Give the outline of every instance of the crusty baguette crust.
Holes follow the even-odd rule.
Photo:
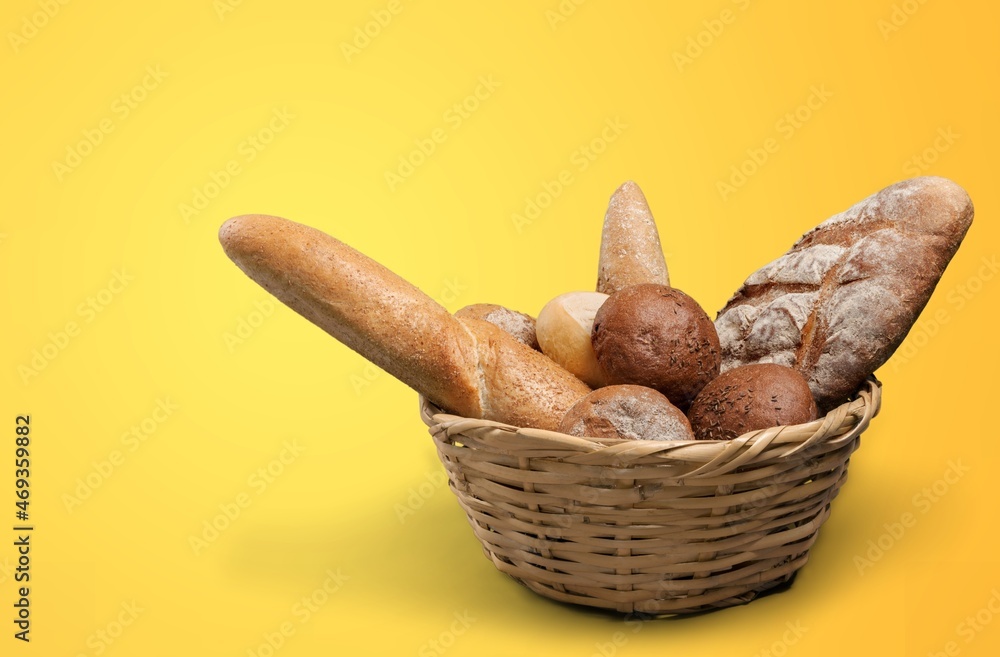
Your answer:
[[[645,197],[638,185],[628,180],[618,188],[611,197],[603,225],[596,291],[609,295],[628,286],[644,283],[653,283],[670,286],[669,275],[656,225]]]
[[[974,209],[966,192],[955,183],[940,177],[919,177],[891,185],[807,232],[786,254],[752,274],[720,312],[715,322],[723,352],[722,372],[742,364],[772,362],[794,367],[805,375],[819,407],[825,411],[847,399],[869,375],[888,360],[917,319],[972,222]]]
[[[590,390],[558,365],[486,322],[460,321],[416,287],[373,260],[319,230],[276,217],[261,215],[246,215],[227,220],[218,233],[226,254],[250,277],[285,304],[440,407],[458,415],[547,428],[556,427],[562,416],[559,410],[570,405],[564,397],[580,398]]]
[[[478,370],[482,381],[484,417],[523,427],[557,430],[561,419],[572,406],[592,391],[587,385],[543,354],[510,337],[505,331],[486,321],[468,317],[458,319],[474,338],[479,359]]]

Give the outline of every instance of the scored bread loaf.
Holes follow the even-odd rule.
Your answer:
[[[967,193],[952,181],[938,177],[920,177],[893,184],[831,218],[804,235],[788,252],[751,275],[719,313],[715,323],[723,352],[722,372],[743,364],[772,362],[793,367],[805,375],[820,410],[826,410],[846,400],[898,347],[928,301],[943,271],[957,250],[973,219],[973,205]]]
[[[611,197],[603,224],[596,291],[609,295],[628,286],[645,283],[654,283],[670,286],[669,276],[656,225],[644,194],[635,182],[627,181],[618,188]]]
[[[590,392],[590,388],[542,354],[522,344],[496,326],[477,319],[458,319],[420,290],[375,261],[317,229],[272,216],[246,215],[229,219],[219,230],[219,239],[226,253],[243,272],[288,306],[443,409],[465,417],[480,418],[529,427],[555,430],[566,411],[578,400]]]

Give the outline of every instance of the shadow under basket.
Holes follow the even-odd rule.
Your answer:
[[[635,614],[663,615],[695,613],[747,603],[765,592],[788,582],[805,563],[833,500],[846,479],[849,460],[869,422],[879,411],[881,383],[870,377],[852,399],[814,422],[750,432],[730,441],[642,441],[582,438],[560,433],[450,415],[421,398],[421,416],[430,431],[454,492],[485,552],[497,568],[540,595],[563,602]]]

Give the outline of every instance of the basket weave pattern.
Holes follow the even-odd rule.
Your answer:
[[[833,500],[846,478],[849,460],[880,403],[880,383],[870,378],[854,398],[814,422],[755,431],[730,441],[639,441],[580,438],[558,433],[448,415],[421,398],[421,415],[430,431],[454,492],[485,552],[496,567],[539,594],[560,601],[630,613],[657,614],[693,613],[745,603],[763,592],[788,581],[805,562]]]

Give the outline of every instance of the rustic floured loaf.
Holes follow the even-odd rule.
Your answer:
[[[920,177],[893,184],[824,222],[803,236],[789,252],[752,274],[718,314],[715,324],[722,347],[722,371],[744,364],[772,362],[793,367],[804,375],[821,410],[828,410],[846,400],[898,347],[928,301],[944,269],[957,250],[973,219],[973,205],[967,193],[952,181],[938,177]]]

